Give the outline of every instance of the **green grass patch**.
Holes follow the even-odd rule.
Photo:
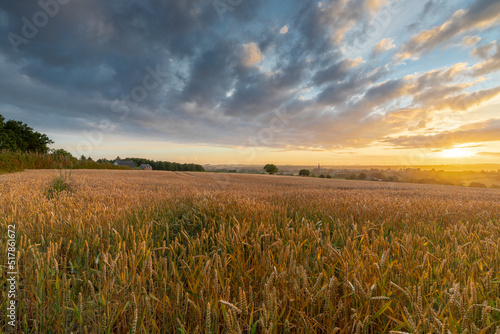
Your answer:
[[[46,195],[48,199],[52,199],[58,194],[64,191],[69,192],[73,191],[69,183],[71,175],[71,171],[68,173],[64,173],[63,175],[62,171],[61,171],[59,176],[52,180],[52,181],[46,191]]]

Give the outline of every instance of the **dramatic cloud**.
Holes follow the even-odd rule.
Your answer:
[[[403,45],[400,52],[397,54],[396,59],[403,60],[417,56],[422,53],[428,52],[433,49],[446,43],[456,35],[475,29],[481,30],[500,23],[500,2],[488,0],[478,0],[466,10],[461,9],[456,11],[450,19],[444,23],[429,30],[426,30],[412,37],[411,40]]]
[[[440,148],[442,149],[454,147],[454,146],[469,143],[476,143],[483,142],[500,141],[500,120],[495,119],[489,121],[470,124],[465,130],[459,129],[444,132],[439,134],[433,135],[403,136],[385,139],[384,142],[394,145],[400,148]]]
[[[360,65],[362,61],[361,57],[353,60],[349,59],[344,59],[324,69],[317,71],[313,77],[313,80],[316,85],[320,85],[328,82],[342,80],[348,75],[351,69],[356,67]]]
[[[374,146],[419,147],[433,137],[444,142],[451,133],[439,128],[450,119],[457,128],[465,122],[456,115],[470,115],[500,95],[498,76],[500,52],[492,30],[499,21],[499,4],[495,1],[465,1],[468,5],[449,3],[444,12],[442,2],[430,0],[424,3],[391,2],[383,0],[289,0],[285,10],[279,0],[235,2],[224,11],[205,0],[155,0],[149,1],[73,0],[64,5],[54,0],[46,0],[41,7],[38,2],[4,1],[0,7],[0,70],[0,115],[21,120],[53,137],[66,138],[73,153],[79,153],[79,143],[97,153],[109,141],[122,139],[198,145],[206,147],[269,147],[278,149],[331,150]],[[476,141],[481,130],[491,138],[497,123],[478,123],[464,140]],[[426,54],[438,46],[447,52],[442,58]],[[394,52],[400,60],[421,57],[415,62],[391,62]],[[489,120],[492,114],[480,114],[478,119]],[[408,33],[408,24],[415,23],[412,34]],[[65,147],[66,142],[56,142],[57,147]]]
[[[448,96],[440,101],[436,101],[433,106],[435,109],[441,110],[447,108],[452,110],[456,110],[461,111],[466,110],[474,106],[478,106],[485,101],[487,101],[500,94],[500,86],[495,88],[482,90],[471,93],[466,92],[452,96]]]

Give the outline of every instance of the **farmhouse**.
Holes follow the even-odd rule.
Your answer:
[[[151,170],[153,169],[151,165],[147,164],[142,164],[138,167],[142,170]]]
[[[130,160],[116,160],[114,163],[114,165],[123,166],[131,167],[132,168],[136,168],[136,166],[134,162]]]

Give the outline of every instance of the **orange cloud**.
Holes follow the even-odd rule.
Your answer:
[[[488,156],[494,156],[498,157],[500,156],[500,152],[478,152],[477,155]]]
[[[382,39],[374,48],[374,53],[378,54],[396,47],[392,38],[384,38],[386,39]]]
[[[468,46],[474,45],[478,43],[481,39],[479,36],[465,36],[462,40],[463,43]]]
[[[500,94],[500,86],[495,88],[482,90],[471,93],[466,92],[456,95],[445,98],[440,102],[434,105],[435,109],[442,110],[448,108],[454,110],[466,110],[474,106],[478,106],[484,102],[489,100]]]
[[[242,63],[246,66],[251,66],[263,60],[263,56],[259,47],[256,43],[252,42],[253,43],[248,43],[243,45],[243,52]]]
[[[450,19],[441,25],[428,30],[425,30],[414,36],[407,42],[402,47],[400,51],[395,57],[396,60],[402,61],[413,57],[417,57],[422,53],[428,52],[437,47],[442,45],[461,33],[475,29],[481,30],[499,24],[500,22],[500,2],[487,0],[479,0],[466,10],[457,10]]]
[[[365,4],[365,8],[372,14],[376,13],[383,5],[387,5],[389,1],[385,0],[367,0]]]
[[[500,141],[500,119],[492,119],[487,121],[469,124],[466,130],[459,128],[454,130],[432,135],[400,136],[399,137],[387,138],[381,142],[394,145],[398,148],[439,148],[443,149],[452,147],[463,144],[485,142]]]

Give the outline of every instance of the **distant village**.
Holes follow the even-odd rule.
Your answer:
[[[500,170],[487,170],[453,171],[430,168],[431,169],[408,167],[383,167],[369,168],[361,166],[359,167],[331,167],[325,168],[319,164],[315,167],[307,166],[279,166],[278,171],[275,175],[294,176],[299,176],[303,175],[300,171],[308,170],[307,177],[318,178],[371,181],[378,182],[397,182],[464,186],[500,189]],[[267,173],[261,167],[255,166],[226,166],[204,165],[205,171],[217,172],[259,174],[263,174]]]

